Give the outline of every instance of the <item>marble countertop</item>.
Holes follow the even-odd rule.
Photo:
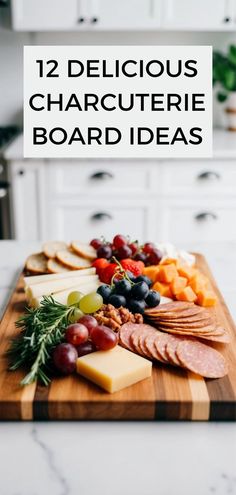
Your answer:
[[[236,423],[214,423],[96,422],[53,422],[15,423],[1,422],[0,427],[0,495],[95,495],[199,495],[236,495],[236,472],[235,468],[236,450]],[[225,243],[213,245],[201,243],[187,248],[204,253],[207,257],[211,268],[234,317],[236,319],[236,243]],[[26,256],[39,248],[39,243],[24,243],[13,241],[0,241],[0,299],[2,312]]]
[[[236,158],[236,133],[232,132],[222,129],[214,129],[213,134],[213,158],[220,159],[232,159]],[[18,137],[11,142],[4,152],[4,156],[8,161],[15,160],[19,160],[23,159],[23,135],[19,135]]]

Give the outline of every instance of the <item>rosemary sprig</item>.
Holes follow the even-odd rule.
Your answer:
[[[21,329],[20,334],[13,340],[7,353],[10,359],[10,370],[15,370],[21,367],[30,368],[30,370],[21,382],[21,385],[27,385],[39,379],[45,385],[50,384],[50,362],[52,353],[55,347],[63,340],[64,334],[75,308],[72,306],[66,306],[56,302],[51,296],[47,297],[45,296],[42,301],[39,308],[33,309],[27,309],[26,314],[19,318],[16,323],[16,327]]]

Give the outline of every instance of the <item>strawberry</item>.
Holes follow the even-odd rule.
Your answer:
[[[94,266],[99,277],[100,278],[103,271],[106,266],[110,265],[110,264],[108,260],[104,258],[97,258],[92,264],[93,268]]]
[[[130,271],[134,276],[138,276],[142,274],[145,264],[141,261],[135,261],[129,258],[127,258],[120,261],[122,268],[126,271]]]
[[[109,263],[109,265],[104,268],[99,276],[101,281],[106,284],[110,284],[111,282],[111,280],[116,271],[119,271],[119,268],[116,263]]]

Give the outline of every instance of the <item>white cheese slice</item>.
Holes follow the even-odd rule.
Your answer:
[[[113,393],[151,376],[152,368],[152,363],[146,359],[131,352],[117,345],[116,347],[108,351],[98,351],[81,357],[77,359],[77,372],[86,378],[103,388],[108,392]]]
[[[27,297],[30,299],[42,296],[43,295],[47,295],[71,288],[75,286],[86,284],[99,280],[97,275],[86,275],[88,276],[71,278],[69,279],[57,280],[50,282],[44,282],[30,286],[26,287],[25,290]]]
[[[94,275],[96,272],[95,267],[90,267],[92,268],[88,268],[79,270],[74,270],[63,273],[54,274],[36,275],[37,276],[24,277],[24,281],[26,286],[29,286],[43,282],[66,279],[88,275]]]
[[[85,295],[92,292],[96,292],[96,291],[100,284],[99,281],[95,281],[87,284],[79,285],[69,289],[57,292],[58,293],[51,294],[54,300],[62,304],[66,305],[68,296],[72,290],[74,291],[78,291],[84,294]],[[32,298],[29,302],[30,306],[33,307],[38,307],[42,301],[43,300],[43,296],[39,296],[41,297]]]

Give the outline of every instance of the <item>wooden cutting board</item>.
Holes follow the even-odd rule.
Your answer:
[[[217,294],[219,301],[216,310],[219,319],[231,336],[232,340],[230,345],[226,346],[219,344],[215,345],[225,356],[230,366],[229,375],[221,379],[204,379],[189,372],[161,365],[154,365],[152,377],[145,380],[114,394],[109,394],[81,377],[77,376],[54,378],[50,386],[46,387],[35,384],[22,388],[19,383],[23,376],[22,371],[12,372],[7,371],[7,360],[5,356],[5,352],[9,345],[9,339],[16,335],[15,321],[22,313],[26,304],[23,288],[23,278],[21,277],[10,300],[0,326],[0,419],[5,420],[102,420],[206,420],[236,420],[236,336],[234,323],[203,256],[197,254],[197,265],[210,279],[214,290]]]

